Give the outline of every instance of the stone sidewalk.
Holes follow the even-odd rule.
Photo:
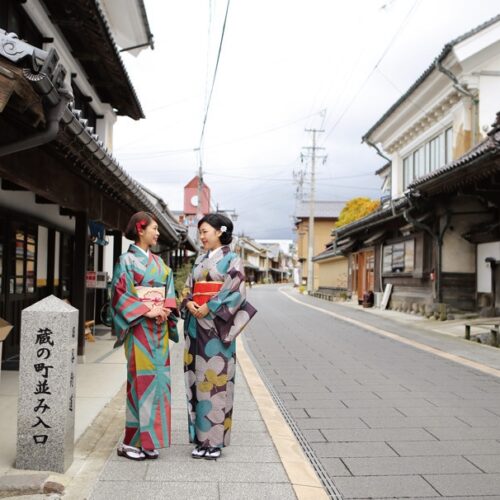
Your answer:
[[[265,499],[326,498],[319,482],[310,476],[294,480],[294,465],[296,471],[304,471],[310,466],[305,458],[294,455],[296,464],[287,465],[282,453],[278,453],[276,443],[271,436],[268,427],[272,422],[265,423],[247,381],[251,375],[248,368],[242,373],[241,362],[248,362],[241,340],[238,340],[238,361],[233,419],[234,423],[231,446],[224,449],[221,458],[216,461],[194,460],[190,455],[193,446],[188,441],[186,406],[182,365],[183,344],[172,344],[172,447],[162,450],[159,460],[135,462],[117,456],[113,449],[89,497],[93,500],[119,499],[124,500],[170,498],[178,500],[185,499]],[[286,425],[274,414],[279,435],[287,432]],[[72,498],[79,493],[70,487],[65,497]],[[268,401],[263,411],[264,415],[273,405]],[[295,441],[287,449],[295,448],[299,447]]]

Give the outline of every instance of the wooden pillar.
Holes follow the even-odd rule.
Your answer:
[[[107,299],[106,295],[107,289],[98,289],[94,292],[96,292],[96,306],[94,315],[95,315],[94,319],[96,323],[100,323],[99,312],[103,304]],[[101,245],[96,245],[97,251],[97,266],[96,270],[102,272],[104,267],[104,247]]]
[[[118,262],[119,258],[122,253],[122,233],[119,231],[114,231],[113,234],[113,266]]]
[[[103,271],[104,251],[104,247],[101,245],[96,245],[98,254],[97,257],[97,271]]]
[[[79,310],[78,331],[78,355],[83,357],[85,349],[86,292],[87,253],[88,249],[88,214],[84,212],[78,212],[75,216],[75,242],[73,266],[72,289],[72,305]]]

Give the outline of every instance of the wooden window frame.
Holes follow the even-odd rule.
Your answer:
[[[34,295],[37,291],[37,266],[38,244],[38,233],[37,226],[17,222],[12,225],[12,230],[13,236],[12,241],[13,247],[10,254],[11,266],[8,278],[8,293],[14,295]],[[29,288],[28,263],[32,263],[32,286],[31,291]],[[28,256],[28,250],[31,245],[35,246],[32,255]],[[18,262],[22,264],[22,272],[18,274]],[[18,280],[22,279],[21,289],[18,288]],[[28,238],[33,237],[32,243]],[[17,237],[22,233],[22,238]]]
[[[417,245],[416,238],[412,237],[394,241],[388,242],[382,246],[382,276],[413,276],[417,269],[416,260],[415,262]],[[403,245],[401,259],[403,263],[402,270],[395,270],[402,266],[394,266],[394,247]],[[411,242],[413,247],[412,252],[412,265],[410,270],[407,270],[407,246],[408,248]],[[390,254],[391,260],[391,271],[387,270],[385,261],[387,256],[385,251],[390,248],[391,250]]]
[[[452,161],[453,149],[453,127],[449,126],[417,148],[408,153],[403,159],[403,189],[406,189],[409,184],[414,181]]]

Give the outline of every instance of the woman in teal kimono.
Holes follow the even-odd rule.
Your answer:
[[[197,444],[192,453],[192,458],[217,459],[221,454],[221,448],[229,445],[231,435],[236,355],[236,337],[257,311],[246,301],[244,268],[240,257],[230,250],[233,226],[228,218],[219,214],[208,214],[199,221],[198,226],[201,241],[206,252],[198,256],[182,294],[182,311],[185,318],[184,325],[185,340],[184,367],[188,407],[188,426],[190,442]]]
[[[115,346],[123,344],[127,360],[127,396],[125,433],[123,441],[117,451],[118,455],[135,460],[154,459],[159,457],[158,448],[169,447],[171,440],[171,394],[169,336],[174,339],[177,335],[176,322],[173,310],[177,307],[176,303],[172,272],[162,259],[151,252],[150,247],[156,244],[159,235],[157,223],[151,214],[138,211],[130,220],[125,235],[135,242],[120,258],[115,268],[112,285],[112,304],[114,333],[118,336]]]

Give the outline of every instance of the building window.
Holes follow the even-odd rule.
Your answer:
[[[453,136],[452,127],[450,127],[412,152],[403,159],[403,190],[415,180],[439,168],[448,163],[452,160],[452,146]]]
[[[414,269],[414,264],[415,246],[414,239],[413,239],[384,246],[383,251],[383,273],[411,273]]]
[[[413,181],[414,177],[413,172],[414,172],[413,167],[413,156],[411,155],[403,159],[403,180],[404,188],[405,188]]]
[[[0,5],[0,28],[1,28],[8,32],[12,32],[18,35],[19,38],[39,48],[42,48],[43,42],[43,37],[20,4],[19,0],[1,0]]]
[[[15,294],[30,294],[35,293],[36,287],[36,249],[37,243],[35,234],[35,230],[26,228],[22,226],[18,226],[15,230],[15,239],[13,240],[14,250],[12,254],[13,266],[13,272],[10,281],[10,288],[9,292]]]

